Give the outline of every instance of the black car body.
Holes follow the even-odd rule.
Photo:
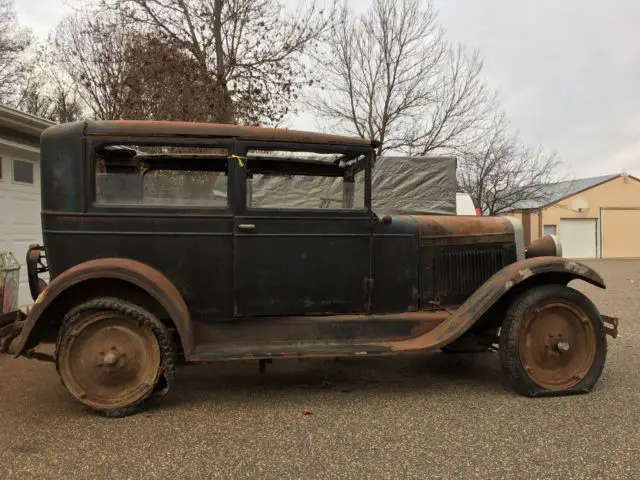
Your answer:
[[[297,131],[221,125],[172,122],[105,121],[71,123],[48,128],[41,137],[42,227],[50,284],[40,281],[43,248],[30,250],[28,265],[35,303],[27,315],[19,316],[3,347],[17,355],[33,355],[41,342],[57,342],[57,363],[65,384],[78,399],[103,412],[128,412],[161,385],[169,387],[175,361],[196,362],[234,359],[387,354],[441,349],[473,335],[498,341],[497,332],[522,298],[549,285],[564,289],[571,280],[581,279],[604,288],[601,277],[585,265],[561,258],[556,240],[548,236],[525,249],[520,223],[510,218],[393,214],[371,210],[371,177],[375,162],[375,141]],[[83,371],[73,358],[85,356],[101,368],[124,368],[126,353],[144,353],[142,338],[155,342],[148,389],[93,398],[90,390],[103,388],[94,371]],[[340,187],[341,198],[314,198],[297,206],[281,205],[256,191],[258,183],[275,194],[286,189],[294,177],[318,190]],[[606,318],[590,311],[586,315],[595,326],[586,333],[575,333],[598,353]],[[536,380],[521,361],[528,388],[537,391],[566,391],[583,388],[579,382],[565,383],[560,389]],[[117,323],[112,355],[94,343],[98,325],[112,331]],[[150,332],[146,337],[126,322],[128,317]],[[597,360],[593,356],[581,379],[587,378]],[[123,373],[124,390],[132,380]],[[568,331],[575,322],[567,319]]]

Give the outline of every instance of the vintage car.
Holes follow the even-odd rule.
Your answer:
[[[590,391],[602,372],[606,354],[606,333],[616,336],[618,320],[602,315],[588,298],[567,284],[578,279],[605,289],[603,279],[588,266],[562,257],[556,238],[544,237],[525,248],[520,222],[504,217],[390,214],[371,209],[371,184],[376,142],[355,138],[288,130],[198,123],[134,121],[86,121],[49,127],[41,136],[42,233],[45,247],[33,246],[27,255],[27,268],[34,305],[0,316],[0,351],[54,362],[65,387],[78,401],[110,417],[133,413],[148,397],[165,393],[174,380],[175,364],[256,359],[262,368],[271,359],[381,355],[497,347],[507,381],[517,392],[530,396]],[[53,356],[38,346],[55,343]]]

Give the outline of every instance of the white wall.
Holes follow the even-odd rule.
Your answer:
[[[2,164],[2,172],[0,180],[0,250],[12,252],[21,265],[19,301],[21,306],[32,302],[29,290],[26,272],[25,259],[27,250],[30,244],[37,243],[42,243],[40,213],[40,179],[39,156],[37,150],[29,147],[21,148],[14,143],[5,142],[0,138],[0,156]],[[13,176],[13,162],[15,158],[33,163],[33,184],[27,184],[15,182]]]

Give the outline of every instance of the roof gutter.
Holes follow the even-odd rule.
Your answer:
[[[0,125],[39,138],[42,131],[51,126],[55,125],[55,123],[45,119],[29,114],[20,111],[0,104]]]

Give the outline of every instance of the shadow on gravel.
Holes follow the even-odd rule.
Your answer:
[[[311,393],[321,395],[359,394],[364,396],[369,393],[393,395],[400,392],[417,391],[428,395],[449,394],[468,394],[472,391],[505,393],[497,353],[463,354],[450,354],[436,353],[429,355],[416,355],[399,357],[349,358],[326,360],[277,360],[267,365],[266,374],[259,374],[257,361],[235,362],[223,362],[204,365],[180,367],[177,372],[177,378],[169,394],[148,405],[148,409],[159,411],[210,402],[223,403],[228,406],[237,402],[246,402],[248,397],[259,403],[260,396],[281,397],[282,401]]]

